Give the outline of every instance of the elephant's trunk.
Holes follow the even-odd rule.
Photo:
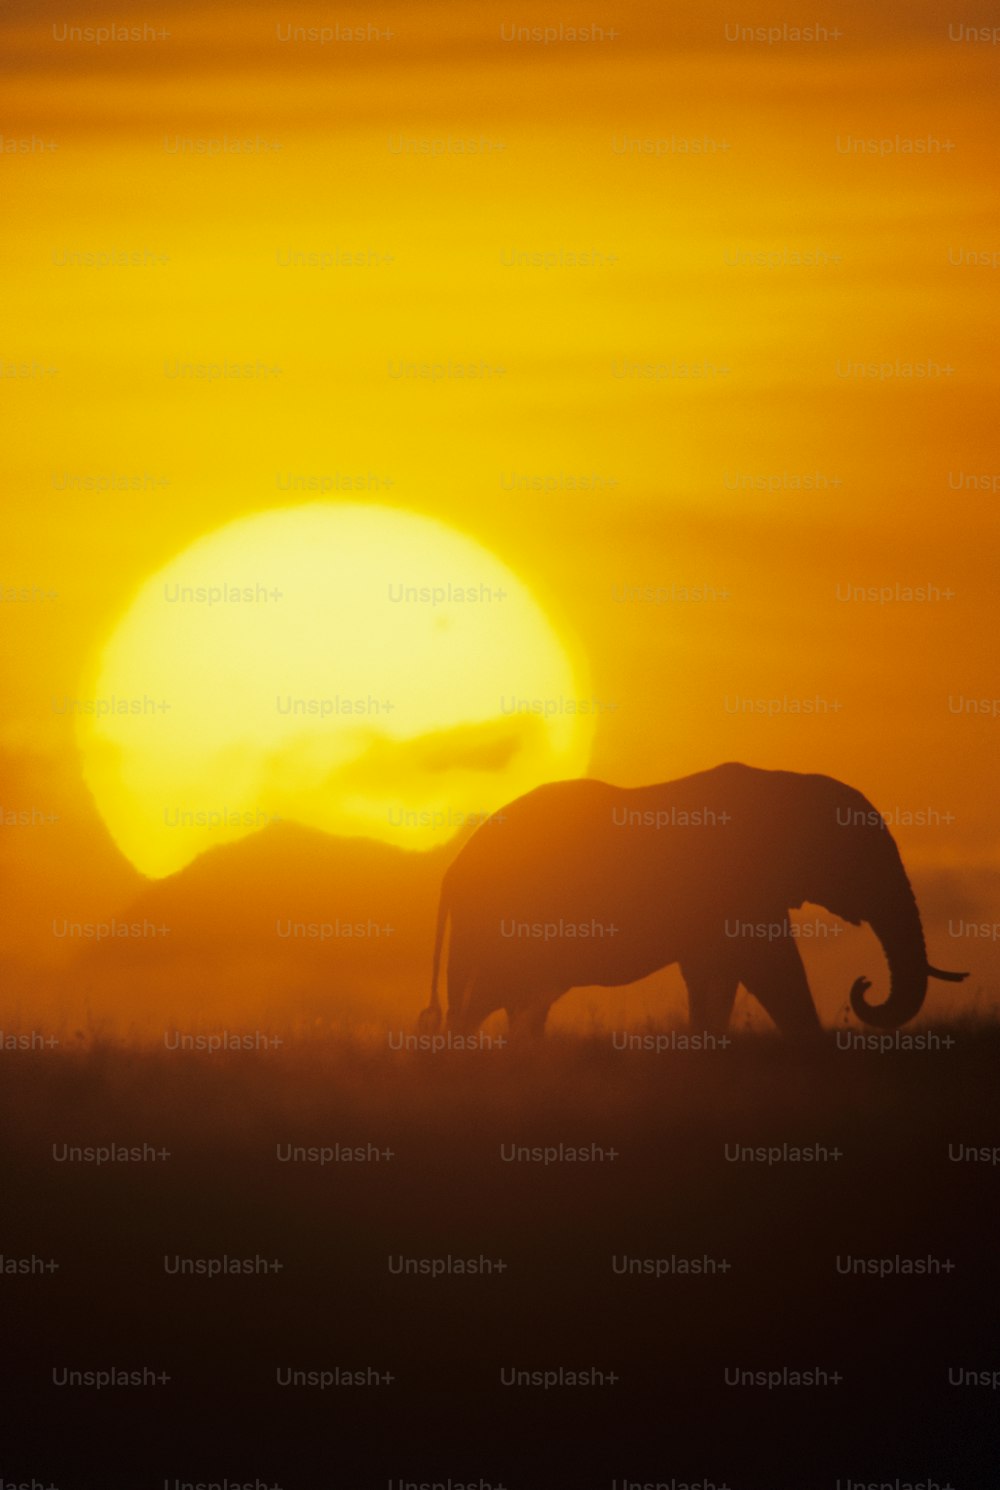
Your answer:
[[[859,1019],[879,1029],[893,1029],[914,1018],[923,1005],[930,973],[920,917],[913,892],[900,863],[898,869],[900,883],[893,903],[871,919],[870,923],[884,950],[889,967],[890,985],[888,997],[880,1004],[869,1004],[866,996],[872,982],[861,976],[853,984],[850,995],[851,1008]]]

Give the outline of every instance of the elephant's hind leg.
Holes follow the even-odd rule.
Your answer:
[[[815,1008],[806,973],[798,948],[790,937],[746,947],[741,951],[740,980],[766,1011],[782,1034],[797,1040],[814,1041],[822,1036],[822,1027]]]
[[[737,972],[726,962],[700,954],[681,960],[680,969],[688,991],[690,1029],[694,1031],[718,1035],[724,1033],[728,1026],[739,983]]]
[[[563,990],[554,990],[521,997],[507,1002],[509,1036],[513,1044],[527,1044],[542,1038],[551,1005]]]

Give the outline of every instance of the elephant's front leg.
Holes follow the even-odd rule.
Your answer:
[[[764,941],[752,946],[749,938],[740,953],[740,980],[749,993],[756,997],[782,1034],[799,1040],[814,1041],[822,1036],[822,1027],[814,1005],[805,970],[797,945],[787,936],[773,941]]]
[[[684,958],[679,965],[688,991],[690,1029],[694,1031],[718,1035],[725,1033],[728,1026],[739,983],[738,975],[728,958],[721,954],[714,957],[707,953],[702,952]]]

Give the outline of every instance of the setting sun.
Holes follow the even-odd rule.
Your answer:
[[[429,848],[547,778],[579,774],[587,764],[593,722],[566,647],[525,585],[484,547],[440,522],[387,507],[317,502],[241,519],[205,536],[145,581],[116,627],[82,696],[73,701],[87,782],[118,845],[139,869],[153,878],[173,873],[206,849],[288,819],[335,835],[369,837],[411,849]]]

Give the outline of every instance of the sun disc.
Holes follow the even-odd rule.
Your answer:
[[[150,877],[173,873],[207,849],[283,819],[334,834],[374,838],[411,850],[428,849],[542,781],[585,770],[594,726],[581,685],[581,668],[524,582],[481,544],[435,519],[383,506],[320,502],[241,518],[197,540],[144,582],[103,648],[77,722],[85,776],[116,843]]]

